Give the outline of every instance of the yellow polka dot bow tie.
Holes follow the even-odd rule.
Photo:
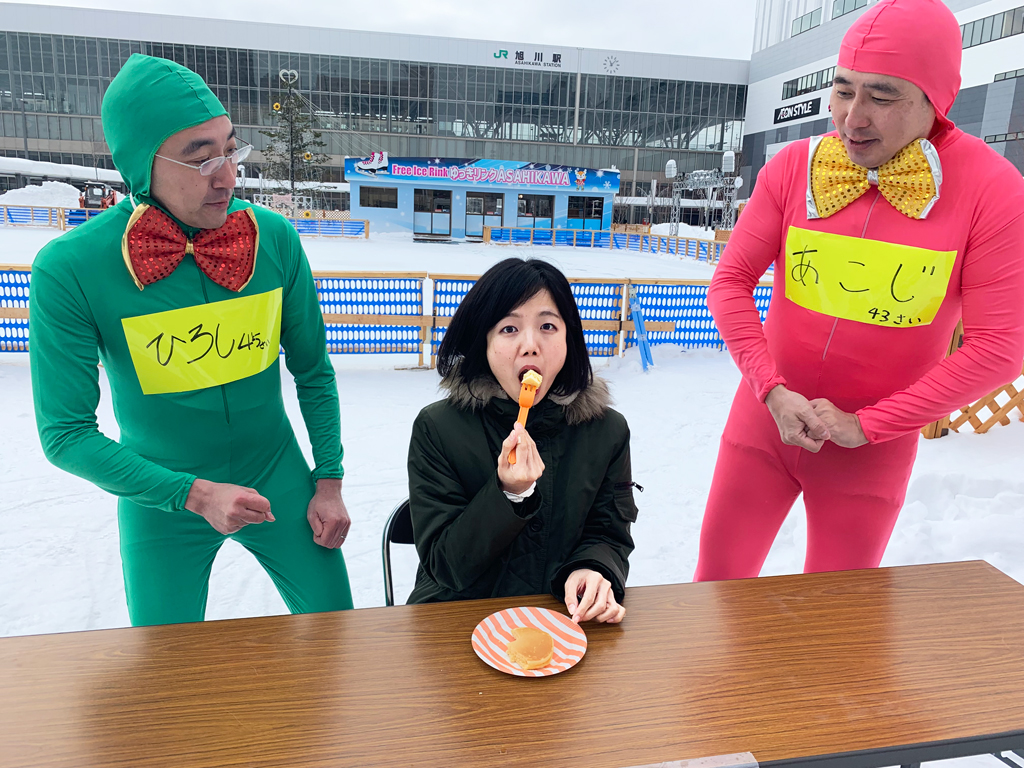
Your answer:
[[[809,152],[807,207],[807,219],[826,218],[838,212],[867,192],[872,185],[877,185],[881,194],[897,210],[911,218],[924,219],[938,200],[942,177],[941,165],[935,147],[925,139],[918,139],[900,150],[893,159],[875,169],[864,168],[852,162],[848,156],[843,142],[837,137],[816,137],[811,140]]]

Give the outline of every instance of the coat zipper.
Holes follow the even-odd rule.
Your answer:
[[[224,384],[219,387],[221,393],[226,423],[230,426],[230,412]],[[205,277],[201,270],[199,270],[200,281],[203,293],[205,303],[208,304],[210,303],[208,296]],[[186,253],[191,252],[191,239],[187,240]]]
[[[881,194],[879,189],[869,209],[862,231],[861,240],[865,237],[870,218],[874,208]],[[822,354],[822,362],[826,359],[827,352],[830,346],[833,337],[838,325],[839,318],[835,318],[831,331]]]
[[[644,487],[635,482],[631,481],[629,482],[621,482],[614,485],[615,490],[620,490],[635,487],[640,493],[644,492]]]

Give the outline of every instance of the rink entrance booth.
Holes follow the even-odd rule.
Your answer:
[[[620,174],[616,169],[592,169],[570,166],[502,160],[463,158],[390,157],[380,151],[369,158],[345,160],[345,178],[350,184],[352,217],[369,220],[373,232],[406,232],[421,240],[487,240],[487,230],[522,229],[529,237],[532,229],[545,232],[606,231],[611,229],[614,198],[619,190]]]

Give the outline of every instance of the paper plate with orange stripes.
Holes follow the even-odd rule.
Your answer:
[[[518,607],[500,611],[490,615],[478,624],[472,634],[472,645],[475,652],[486,664],[504,673],[526,677],[540,677],[553,675],[571,668],[581,660],[587,650],[587,638],[581,627],[562,614],[540,607]],[[513,639],[511,630],[516,627],[534,627],[549,633],[553,639],[553,654],[551,662],[546,667],[530,670],[524,670],[510,660],[505,649]]]

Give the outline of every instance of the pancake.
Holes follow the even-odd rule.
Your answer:
[[[553,655],[553,639],[551,635],[542,630],[531,627],[516,627],[511,630],[514,638],[508,645],[506,650],[510,660],[524,670],[539,669],[549,664]]]

